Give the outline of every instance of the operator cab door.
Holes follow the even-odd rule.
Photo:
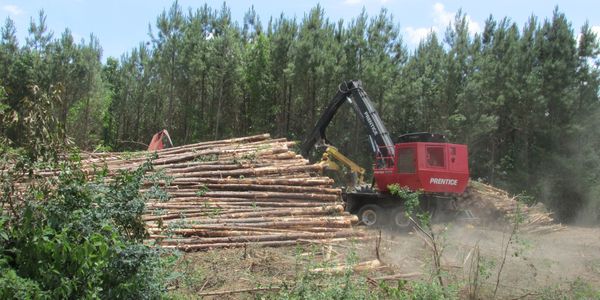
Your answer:
[[[386,164],[385,166],[376,164],[374,168],[374,175],[377,186],[380,191],[388,191],[388,186],[392,184],[397,184],[402,187],[407,187],[412,190],[417,190],[420,188],[418,174],[418,153],[416,143],[403,143],[395,145],[395,155],[391,164]]]
[[[402,187],[407,187],[413,191],[420,189],[420,186],[418,174],[418,152],[416,143],[402,143],[396,145],[396,166],[394,174],[395,182]]]

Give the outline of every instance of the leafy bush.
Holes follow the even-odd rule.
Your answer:
[[[421,191],[412,191],[407,187],[401,186],[397,184],[392,184],[387,186],[391,194],[403,200],[403,205],[407,216],[415,217],[416,221],[418,221],[421,226],[425,227],[429,227],[431,224],[431,215],[427,212],[422,210],[421,205],[420,199]]]
[[[0,276],[0,298],[5,299],[30,299],[41,298],[48,295],[41,292],[39,285],[35,281],[25,278],[19,277],[13,269],[8,269],[2,268],[0,271],[2,272],[2,276]]]
[[[390,286],[384,282],[381,283],[379,287],[379,298],[386,299],[411,300],[426,300],[459,299],[456,286],[452,285],[444,288],[434,281],[430,282],[420,281],[408,282],[400,280],[395,286]]]
[[[600,299],[600,288],[589,283],[580,278],[574,279],[576,280],[566,282],[558,286],[552,286],[545,289],[541,291],[540,295],[537,295],[539,299],[547,300],[551,300],[580,299]]]
[[[355,253],[351,252],[347,259],[347,267],[343,275],[335,275],[324,273],[311,272],[310,270],[316,267],[327,267],[330,265],[324,264],[315,264],[309,262],[305,268],[298,275],[295,282],[285,285],[273,299],[377,299],[376,294],[372,292],[364,277],[359,277],[353,276],[352,266],[356,265],[357,259]]]
[[[60,175],[55,179],[37,179],[22,196],[18,193],[3,194],[0,213],[0,273],[0,299],[20,298],[63,298],[144,299],[161,297],[165,289],[166,263],[161,257],[161,251],[147,246],[142,243],[146,233],[141,216],[144,210],[145,197],[138,192],[145,173],[151,166],[148,162],[135,171],[124,171],[107,181],[105,170],[90,180],[77,163],[70,162],[60,165]],[[2,191],[14,191],[14,175],[20,172],[2,172]],[[5,163],[4,166],[23,166],[28,164],[17,162]],[[7,207],[18,208],[7,211]]]

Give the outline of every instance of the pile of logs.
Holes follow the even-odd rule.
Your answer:
[[[106,166],[110,175],[122,170],[133,170],[146,163],[152,155],[153,173],[162,180],[146,182],[140,191],[152,194],[158,188],[166,193],[167,198],[156,196],[147,203],[147,210],[143,217],[150,235],[148,242],[168,248],[174,248],[188,251],[222,247],[244,247],[250,243],[259,246],[275,246],[322,242],[341,241],[351,238],[362,238],[361,232],[351,228],[359,219],[343,210],[339,188],[333,188],[333,179],[321,176],[323,165],[310,163],[291,149],[294,143],[284,139],[273,139],[267,134],[198,143],[165,149],[152,153],[144,151],[130,153],[83,153],[82,168],[91,174]],[[469,210],[484,223],[505,223],[519,216],[522,230],[533,232],[549,232],[561,230],[564,226],[554,223],[551,213],[546,212],[541,204],[533,207],[522,205],[505,191],[472,180],[467,190],[457,201],[458,209]],[[40,171],[37,175],[54,176],[57,171]]]
[[[519,202],[516,197],[511,196],[505,191],[483,183],[475,181],[471,181],[464,194],[458,199],[457,204],[460,209],[468,209],[485,224],[502,224],[508,222],[513,223],[518,220],[521,231],[530,232],[549,232],[558,231],[564,229],[563,225],[555,223],[551,213],[546,210],[541,202],[531,207]]]
[[[340,241],[350,238],[360,238],[360,233],[352,228],[352,224],[358,221],[357,217],[345,212],[341,203],[340,188],[333,188],[333,179],[321,176],[322,165],[312,164],[289,148],[295,143],[282,139],[273,139],[265,134],[254,136],[193,144],[160,150],[152,161],[153,171],[165,178],[157,183],[168,195],[168,199],[151,199],[147,204],[147,212],[143,217],[150,235],[149,243],[154,243],[163,247],[188,251],[222,247],[242,247],[248,244],[263,246],[293,245],[299,242]],[[99,153],[87,154],[84,160],[84,166],[91,171],[94,165],[106,165],[110,172],[135,168],[146,162],[149,152],[132,153]],[[147,182],[141,192],[150,192],[158,186],[156,182]]]

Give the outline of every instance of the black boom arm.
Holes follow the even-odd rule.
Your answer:
[[[342,82],[339,86],[338,91],[323,113],[312,131],[301,146],[301,154],[306,157],[315,144],[322,141],[326,141],[326,136],[325,131],[336,113],[343,103],[349,102],[367,129],[373,153],[386,157],[394,155],[394,145],[378,113],[365,91],[363,90],[361,81],[353,81]]]

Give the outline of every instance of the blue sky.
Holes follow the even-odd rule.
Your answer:
[[[270,16],[278,17],[282,12],[287,16],[295,16],[299,19],[319,2],[325,10],[326,16],[331,20],[343,19],[346,23],[359,14],[364,6],[370,17],[375,15],[385,6],[394,16],[395,21],[399,23],[405,42],[409,47],[413,47],[431,30],[442,32],[457,11],[461,8],[467,15],[472,32],[482,30],[485,19],[491,14],[496,19],[508,17],[522,26],[532,13],[542,20],[551,16],[556,4],[572,23],[577,33],[586,20],[600,36],[600,0],[563,0],[559,1],[525,0],[484,1],[480,0],[458,1],[443,0],[431,1],[403,0],[336,0],[306,1],[299,0],[289,1],[226,1],[232,12],[234,19],[241,23],[244,13],[253,5],[265,25]],[[99,39],[104,51],[104,57],[111,56],[118,57],[143,41],[148,40],[148,24],[154,25],[157,16],[172,5],[172,1],[162,0],[21,0],[0,0],[0,19],[3,23],[8,16],[15,21],[20,42],[24,43],[31,17],[37,17],[39,9],[44,9],[49,27],[57,38],[68,26],[77,40],[88,39],[90,33],[94,33]],[[184,8],[198,8],[206,3],[213,8],[219,8],[224,1],[209,1],[179,0],[180,5]]]

